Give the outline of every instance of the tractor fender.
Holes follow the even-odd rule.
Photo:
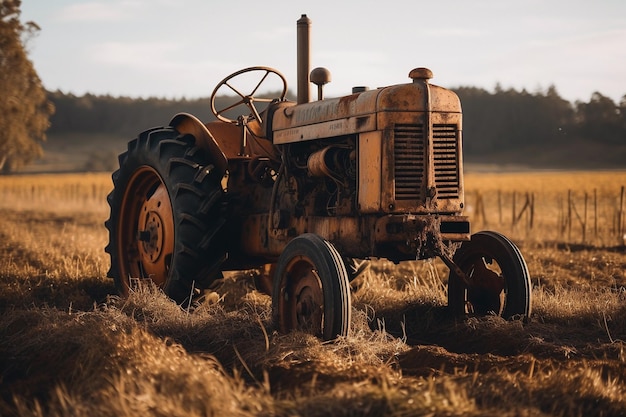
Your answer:
[[[192,115],[187,113],[179,113],[170,121],[169,126],[175,128],[179,133],[186,134],[190,134],[194,136],[196,141],[196,145],[201,148],[206,150],[210,155],[215,166],[219,171],[220,174],[224,174],[228,166],[228,161],[224,153],[213,136],[207,128],[199,119]]]

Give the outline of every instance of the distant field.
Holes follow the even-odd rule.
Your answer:
[[[529,415],[602,416],[626,415],[626,251],[624,247],[622,186],[626,185],[626,172],[474,172],[466,175],[466,208],[474,230],[497,229],[512,237],[520,246],[528,264],[533,284],[534,310],[530,322],[489,317],[458,320],[445,313],[447,269],[440,261],[408,262],[398,266],[379,260],[353,289],[353,334],[330,344],[302,334],[280,335],[272,325],[270,299],[253,289],[253,271],[229,274],[221,287],[196,308],[184,311],[152,288],[143,288],[124,299],[117,298],[111,280],[105,277],[110,262],[103,249],[108,239],[103,223],[109,217],[106,196],[111,188],[110,172],[92,174],[22,175],[0,177],[0,415],[35,416],[97,416],[305,415],[309,416],[376,415],[525,416]]]
[[[44,154],[42,158],[24,168],[23,172],[31,174],[36,173],[52,173],[98,171],[106,172],[115,169],[117,162],[117,155],[125,150],[127,142],[132,138],[121,137],[102,134],[92,135],[76,133],[62,135],[48,135],[47,141],[43,143]]]

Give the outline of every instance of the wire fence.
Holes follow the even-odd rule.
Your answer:
[[[605,246],[624,245],[626,238],[626,194],[625,185],[611,185],[587,189],[576,189],[570,188],[530,191],[514,191],[509,187],[499,189],[475,187],[465,191],[465,214],[469,216],[473,231],[489,229],[500,231],[515,239],[577,243]],[[7,207],[14,209],[55,210],[81,207],[85,209],[107,211],[106,197],[113,187],[109,174],[72,174],[70,175],[9,177],[0,179],[0,208]]]
[[[569,189],[562,192],[522,192],[498,190],[494,192],[474,191],[466,193],[466,213],[469,217],[474,230],[494,229],[506,232],[517,239],[546,240],[574,243],[601,245],[605,246],[624,245],[626,228],[625,207],[626,201],[625,186],[617,186],[614,193],[600,192],[596,189],[588,190],[575,190]]]

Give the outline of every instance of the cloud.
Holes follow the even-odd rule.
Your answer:
[[[170,59],[164,59],[164,57],[172,57],[181,46],[175,42],[169,41],[141,41],[139,42],[106,42],[98,44],[89,50],[89,58],[94,62],[107,65],[125,67],[134,69],[155,68],[163,68],[173,61]]]
[[[291,27],[285,26],[281,26],[277,27],[266,28],[262,30],[258,31],[253,31],[250,37],[256,40],[260,40],[266,42],[272,42],[280,40],[292,40],[292,35],[293,31]]]
[[[424,30],[424,35],[429,36],[435,38],[447,37],[458,38],[474,38],[484,36],[487,34],[483,31],[472,29],[455,28],[451,27],[447,28],[445,27],[441,27],[437,28],[428,29]]]
[[[344,67],[348,62],[350,67],[357,68],[364,65],[374,65],[386,62],[389,58],[386,51],[382,50],[356,49],[332,49],[323,49],[313,54],[323,60],[333,63],[343,64]]]
[[[100,2],[96,1],[83,3],[77,3],[71,4],[61,10],[57,16],[58,20],[66,22],[104,22],[124,20],[132,17],[132,11],[141,7],[143,3],[140,1],[124,0],[122,1]]]
[[[560,33],[551,37],[537,37],[501,50],[497,53],[484,54],[474,65],[466,66],[457,84],[464,85],[479,85],[491,88],[497,81],[505,88],[527,89],[530,91],[543,90],[550,85],[554,84],[563,98],[572,101],[580,99],[587,100],[593,91],[597,90],[617,101],[626,92],[626,88],[620,86],[620,82],[626,72],[626,50],[622,47],[626,41],[626,29],[610,29],[576,33]]]
[[[208,96],[217,82],[236,69],[243,68],[243,64],[226,59],[199,56],[196,49],[189,50],[185,42],[166,41],[104,42],[90,47],[86,54],[86,59],[98,68],[100,77],[107,81],[115,79],[116,94],[129,94],[150,95],[150,89],[158,91],[157,95],[184,95],[189,97]]]

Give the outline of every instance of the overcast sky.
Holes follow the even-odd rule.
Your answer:
[[[357,85],[376,87],[407,82],[411,68],[426,66],[434,72],[433,83],[446,87],[471,86],[493,90],[498,82],[502,87],[535,92],[555,85],[559,94],[569,101],[587,101],[596,90],[618,103],[626,93],[626,0],[498,0],[378,1],[216,0],[22,0],[22,21],[35,21],[42,31],[29,45],[30,56],[46,89],[81,95],[87,93],[137,97],[193,98],[209,96],[217,82],[238,69],[258,65],[274,67],[287,76],[292,93],[296,91],[296,21],[305,12],[312,21],[312,67],[322,66],[331,70],[333,81],[326,89],[327,96],[346,95]]]

